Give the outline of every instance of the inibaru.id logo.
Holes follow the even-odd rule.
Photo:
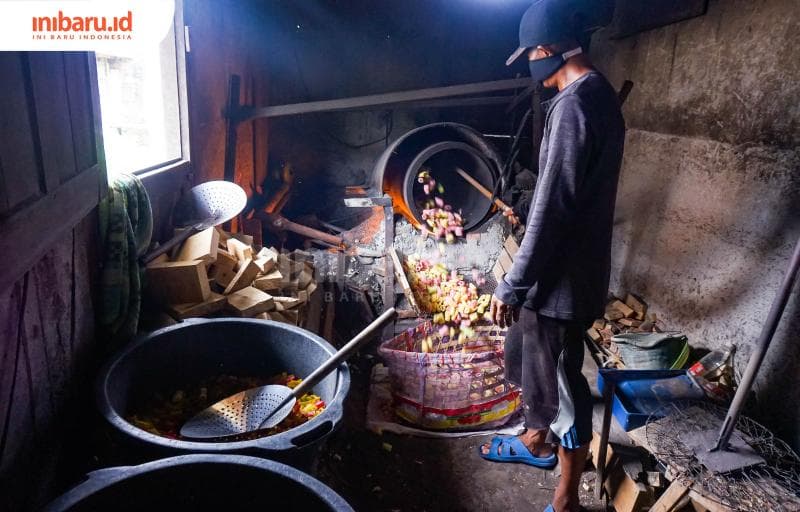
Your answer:
[[[32,16],[32,23],[33,39],[132,39],[131,34],[133,30],[133,13],[129,10],[125,16],[66,16],[60,9],[57,16]]]

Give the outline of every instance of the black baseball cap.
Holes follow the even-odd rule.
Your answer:
[[[506,62],[507,66],[511,64],[528,49],[541,45],[558,43],[576,38],[580,32],[578,27],[579,11],[575,3],[569,0],[535,0],[533,4],[528,8],[522,17],[519,29],[519,48],[509,56]]]

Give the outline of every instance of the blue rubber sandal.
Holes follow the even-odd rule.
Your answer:
[[[521,463],[544,469],[552,469],[557,463],[557,455],[554,453],[547,457],[540,457],[534,456],[518,438],[514,436],[507,437],[503,436],[497,436],[492,439],[488,454],[484,454],[479,446],[478,450],[481,457],[487,460],[495,462],[510,462]]]
[[[555,512],[555,510],[551,503],[550,503],[544,511],[545,512]]]

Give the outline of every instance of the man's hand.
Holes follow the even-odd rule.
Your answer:
[[[514,322],[518,321],[520,311],[519,307],[513,307],[501,301],[500,299],[493,295],[490,304],[490,316],[493,322],[501,328],[510,327]]]
[[[503,216],[507,218],[511,224],[513,226],[514,226],[520,223],[520,218],[516,215],[511,207],[508,207],[503,210]]]

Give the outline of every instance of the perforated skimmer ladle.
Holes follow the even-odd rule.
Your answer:
[[[144,256],[142,261],[146,264],[187,239],[194,234],[227,221],[239,214],[245,207],[247,200],[246,192],[239,186],[234,183],[222,180],[205,182],[192,188],[179,200],[173,215],[175,226],[179,228],[183,227],[187,228],[167,242]]]
[[[184,424],[180,431],[181,436],[188,438],[201,439],[222,438],[274,427],[284,420],[291,412],[297,399],[310,390],[344,361],[350,358],[377,331],[396,316],[395,308],[389,308],[293,389],[282,385],[269,385],[251,389],[238,393],[222,400],[203,410]]]

